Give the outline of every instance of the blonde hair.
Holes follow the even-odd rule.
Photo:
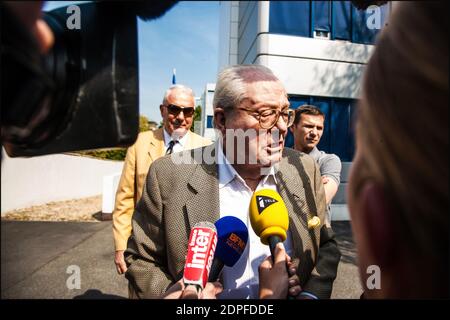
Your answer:
[[[368,64],[364,77],[362,89],[362,99],[358,109],[357,135],[365,151],[363,156],[365,163],[364,173],[359,174],[359,179],[373,179],[382,184],[396,207],[396,219],[399,223],[398,231],[407,236],[406,242],[411,244],[408,249],[417,257],[417,262],[431,264],[437,270],[435,276],[440,278],[441,286],[448,288],[449,259],[449,179],[448,156],[449,139],[448,134],[448,42],[448,29],[447,4],[428,2],[414,2],[412,3],[399,3],[391,15],[389,24],[380,34],[373,54]]]

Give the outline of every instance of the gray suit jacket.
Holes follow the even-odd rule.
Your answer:
[[[182,278],[190,230],[197,222],[206,221],[214,222],[219,219],[219,189],[217,164],[175,164],[169,155],[155,161],[150,167],[142,197],[137,204],[132,220],[132,234],[128,241],[128,246],[125,256],[128,267],[125,277],[129,280],[131,297],[146,298],[160,298],[170,285]],[[301,288],[321,298],[330,298],[332,285],[335,278],[340,255],[331,230],[323,225],[325,218],[325,195],[318,166],[312,158],[293,149],[285,148],[277,175],[278,189],[287,207],[289,215],[289,225],[293,242],[293,260],[297,265]],[[315,215],[319,216],[322,223],[318,228],[308,229],[307,222]],[[183,156],[190,158],[194,157],[196,149],[183,152]],[[203,147],[201,151],[210,150],[214,155],[214,144],[209,147]]]

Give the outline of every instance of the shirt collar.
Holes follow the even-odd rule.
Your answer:
[[[169,144],[172,139],[172,138],[166,130],[164,127],[163,131],[164,135],[164,142],[166,147],[168,147]],[[178,140],[178,144],[179,143],[181,147],[184,147],[187,141],[188,137],[188,132],[186,132],[186,133],[182,138]]]
[[[277,182],[275,166],[279,165],[279,163],[274,165],[273,164],[270,168],[266,168],[268,169],[268,173],[267,174],[263,176],[262,183],[262,184],[266,184],[270,177],[271,178],[272,178],[274,183],[277,184]]]
[[[221,143],[217,143],[218,162],[218,167],[219,185],[219,189],[223,188],[226,185],[232,181],[235,177],[239,177],[239,175],[233,167],[229,162],[225,155],[224,155],[222,147],[223,147]]]
[[[227,158],[223,152],[223,147],[221,142],[217,143],[218,163],[219,188],[220,189],[224,187],[229,183],[236,178],[242,183],[245,184],[245,180],[240,176],[234,168],[229,162]],[[266,175],[264,175],[260,183],[265,184],[268,180],[271,176],[275,184],[277,184],[275,165],[273,165],[269,168],[267,168],[268,172]]]

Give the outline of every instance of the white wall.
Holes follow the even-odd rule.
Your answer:
[[[259,34],[257,41],[253,43],[257,48],[257,53],[261,55],[272,55],[310,59],[349,63],[366,64],[370,57],[375,47],[372,45],[368,45],[353,43],[346,41],[319,39],[286,35],[274,34]]]
[[[93,196],[102,194],[103,176],[122,172],[123,161],[98,160],[90,158],[63,154],[59,154],[27,158],[9,158],[3,151],[1,167],[1,213],[11,210],[42,204],[53,201],[60,201]]]
[[[259,34],[249,50],[244,62],[264,65],[273,70],[275,74],[285,85],[288,94],[324,96],[325,97],[358,98],[361,80],[365,66],[373,51],[374,46],[358,44],[342,41],[334,41],[282,35]]]
[[[256,61],[256,64],[261,64],[266,66],[271,69],[284,85],[289,95],[290,94],[306,95],[327,97],[350,98],[355,99],[359,97],[360,81],[364,69],[364,65],[343,63],[328,61],[318,61],[300,58],[283,57],[273,56],[259,56]]]
[[[239,5],[240,1],[220,1],[219,26],[219,46],[218,69],[219,73],[225,66],[237,64],[238,60],[237,58],[238,34]]]

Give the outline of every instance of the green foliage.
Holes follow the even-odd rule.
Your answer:
[[[101,159],[110,160],[123,161],[125,158],[127,150],[126,148],[112,148],[110,149],[99,149],[84,151],[80,151],[75,153],[84,156],[88,156]],[[149,121],[147,117],[143,115],[139,115],[139,132],[147,131],[150,130],[149,125]]]
[[[149,131],[150,130],[149,125],[149,121],[147,117],[143,115],[140,115],[139,118],[139,132]]]
[[[190,129],[190,131],[195,132],[195,122],[197,121],[201,121],[201,115],[202,109],[200,105],[199,105],[195,108],[193,116],[193,121],[192,125]]]
[[[123,161],[125,158],[127,149],[125,148],[114,148],[110,149],[99,149],[93,150],[76,152],[81,155],[88,156],[101,159],[110,160]]]

